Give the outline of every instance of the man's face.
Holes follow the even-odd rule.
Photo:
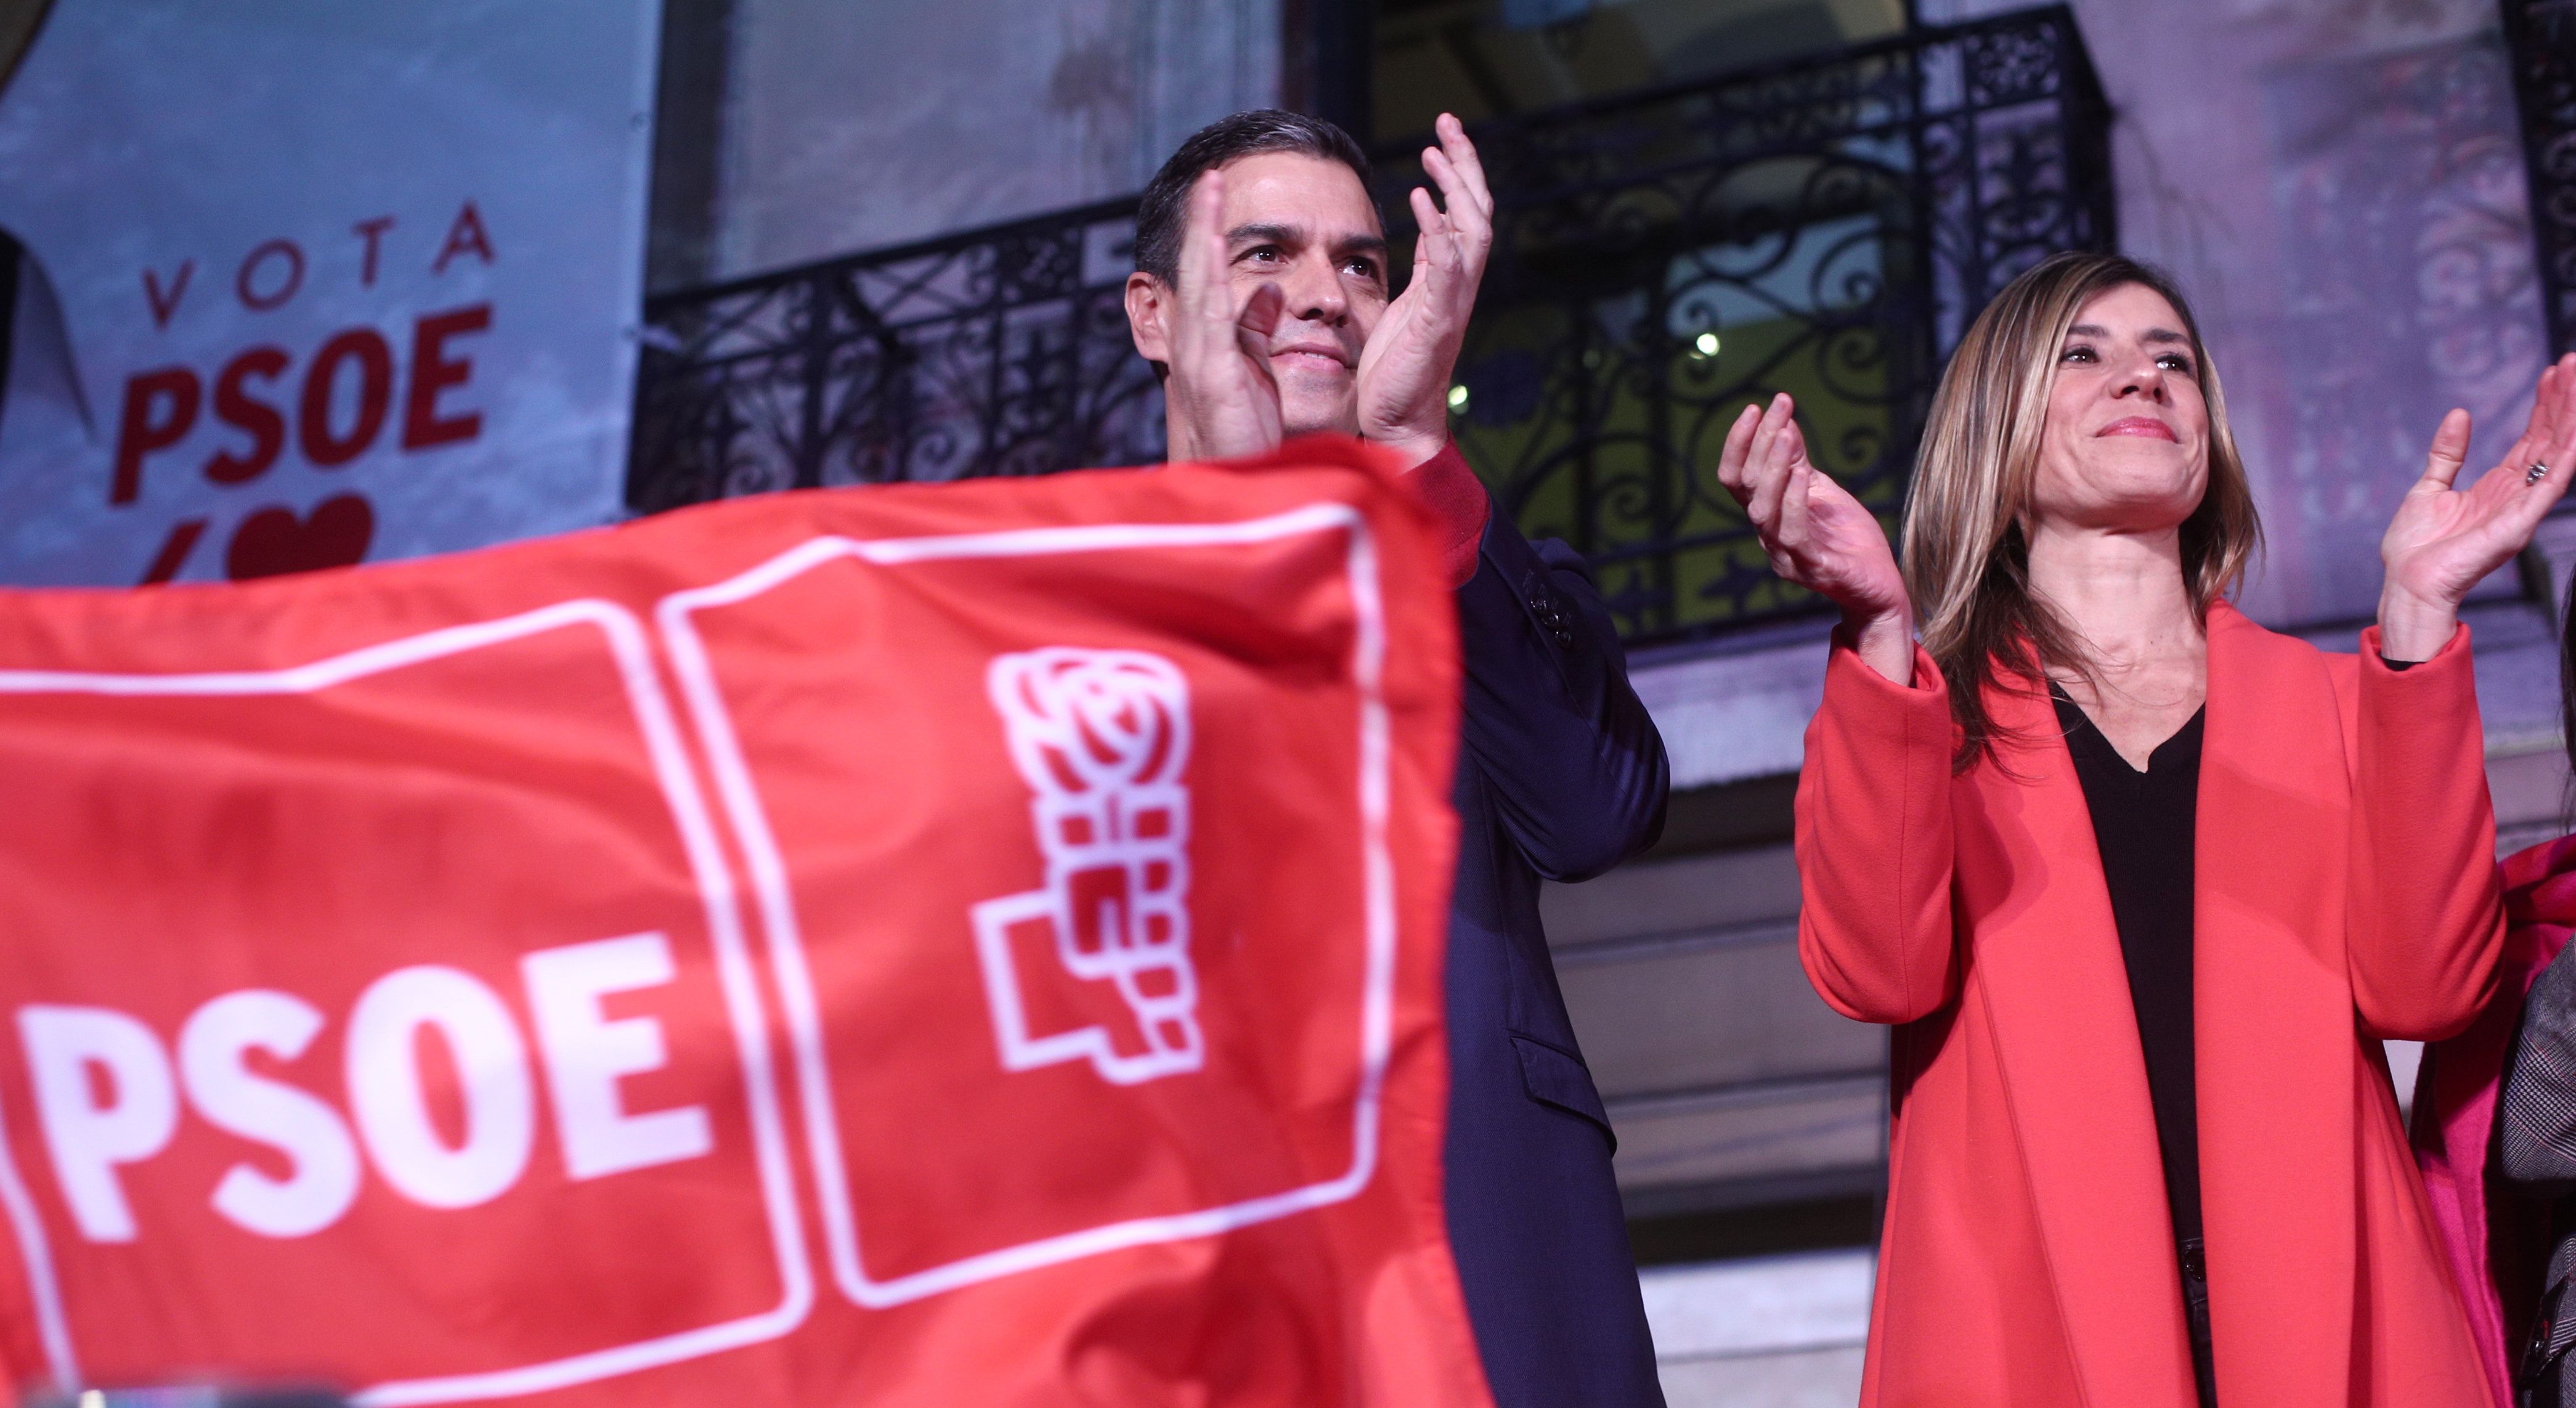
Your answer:
[[[1291,435],[1324,431],[1357,434],[1356,370],[1364,344],[1387,306],[1387,250],[1378,214],[1356,173],[1340,162],[1288,151],[1247,156],[1225,165],[1223,216],[1233,306],[1238,307],[1263,283],[1277,283],[1285,297],[1283,313],[1270,342],[1270,364],[1281,394],[1283,431]]]

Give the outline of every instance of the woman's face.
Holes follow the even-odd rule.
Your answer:
[[[2163,296],[2142,285],[2128,284],[2102,292],[2084,304],[2060,348],[2045,421],[2031,505],[2033,519],[2066,527],[2144,532],[2178,527],[2199,506],[2208,478],[2208,416],[2186,323]]]

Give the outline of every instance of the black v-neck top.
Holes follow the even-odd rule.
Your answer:
[[[2176,1243],[2196,1243],[2202,1235],[2197,1149],[2193,1001],[2193,974],[2196,810],[2205,707],[2151,754],[2145,772],[2136,771],[2065,692],[2051,686],[2057,713],[2090,812],[2134,1005],[2162,1157]]]

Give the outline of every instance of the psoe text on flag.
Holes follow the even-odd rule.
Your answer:
[[[1443,1231],[1441,960],[1455,824],[1447,806],[1458,693],[1454,615],[1418,513],[1386,465],[1358,446],[1305,441],[1266,463],[774,496],[477,553],[234,585],[0,594],[0,1246],[0,1363],[21,1392],[206,1379],[322,1383],[377,1407],[526,1398],[552,1403],[1481,1404],[1487,1401]]]

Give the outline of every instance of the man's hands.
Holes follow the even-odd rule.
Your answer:
[[[1861,658],[1886,678],[1901,685],[1913,682],[1913,651],[1910,600],[1887,537],[1873,515],[1835,481],[1812,466],[1795,422],[1792,397],[1777,394],[1767,409],[1748,404],[1731,429],[1721,453],[1719,480],[1745,509],[1776,574],[1791,582],[1814,590],[1840,606]]]
[[[1238,310],[1234,305],[1224,224],[1224,172],[1219,168],[1203,173],[1192,190],[1174,315],[1169,325],[1169,375],[1165,382],[1170,432],[1169,458],[1181,462],[1208,461],[1262,454],[1280,445],[1283,435],[1280,393],[1269,362],[1270,339],[1282,315],[1285,297],[1277,284],[1262,283]]]
[[[2527,429],[2501,460],[2465,491],[2452,490],[2470,441],[2471,420],[2465,409],[2449,412],[2434,436],[2425,473],[2405,496],[2383,539],[2384,584],[2379,613],[2383,654],[2392,661],[2421,661],[2438,652],[2455,633],[2458,605],[2472,587],[2523,549],[2540,520],[2576,480],[2576,354],[2543,372]],[[2547,464],[2548,472],[2535,483],[2527,479],[2530,465]]]
[[[1174,460],[1214,460],[1261,454],[1279,445],[1285,429],[1280,375],[1273,364],[1274,342],[1295,343],[1314,320],[1327,320],[1336,339],[1367,329],[1355,364],[1327,406],[1302,403],[1315,397],[1292,379],[1290,402],[1321,425],[1342,425],[1420,465],[1447,445],[1451,379],[1493,240],[1493,202],[1474,149],[1455,116],[1443,113],[1436,124],[1439,146],[1424,151],[1424,167],[1441,191],[1439,202],[1419,187],[1409,196],[1419,229],[1411,282],[1402,296],[1382,305],[1383,289],[1350,270],[1334,230],[1348,226],[1352,238],[1378,233],[1363,192],[1351,184],[1362,226],[1345,212],[1291,237],[1254,253],[1292,263],[1278,266],[1282,279],[1240,294],[1226,228],[1227,174],[1222,168],[1202,174],[1192,191],[1177,281],[1162,315],[1169,453]],[[1295,231],[1308,217],[1304,208],[1272,212],[1265,206],[1248,218]],[[1151,316],[1139,311],[1137,285],[1130,282],[1130,318]]]
[[[1444,112],[1435,123],[1439,147],[1424,150],[1423,164],[1440,189],[1443,212],[1419,186],[1409,196],[1419,230],[1411,281],[1403,294],[1390,304],[1366,342],[1357,367],[1358,420],[1361,437],[1401,452],[1409,463],[1421,464],[1444,447],[1448,438],[1448,393],[1455,364],[1493,242],[1493,203],[1479,159],[1458,118]]]

